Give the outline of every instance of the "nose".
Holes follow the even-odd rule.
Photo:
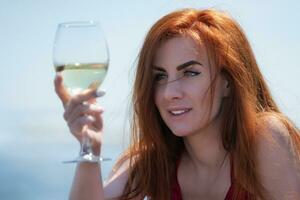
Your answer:
[[[165,99],[168,100],[181,99],[183,96],[183,91],[180,83],[179,82],[181,81],[175,80],[177,81],[173,81],[166,83],[163,87],[163,94]]]

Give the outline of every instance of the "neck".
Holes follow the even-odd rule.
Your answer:
[[[221,133],[221,128],[219,120],[217,120],[209,126],[202,130],[185,138],[184,137],[184,142],[189,159],[191,160],[195,167],[200,168],[205,168],[209,170],[216,170],[220,168],[224,162],[226,157],[227,153],[223,146],[222,142]]]

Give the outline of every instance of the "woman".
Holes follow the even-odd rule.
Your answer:
[[[299,171],[300,151],[300,138],[299,131],[288,118],[281,113],[273,100],[255,60],[253,53],[244,33],[237,23],[226,14],[213,10],[185,9],[168,14],[158,21],[148,33],[140,53],[135,80],[133,98],[132,143],[116,165],[109,178],[103,186],[99,177],[101,173],[99,166],[91,163],[80,163],[77,168],[70,196],[71,199],[142,199],[146,196],[154,200],[205,199],[300,199],[300,175]],[[73,134],[80,142],[83,134],[91,138],[95,152],[100,153],[102,129],[102,108],[94,104],[97,93],[91,89],[71,98],[62,85],[62,77],[58,74],[55,80],[56,91],[65,106],[65,118]],[[82,131],[83,125],[88,125],[89,129]]]

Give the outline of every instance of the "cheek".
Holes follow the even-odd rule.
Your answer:
[[[210,121],[210,119],[215,117],[218,114],[222,100],[222,96],[217,86],[216,85],[215,89],[211,88],[210,84],[206,84],[204,85],[206,86],[202,85],[204,87],[196,87],[190,90],[191,91],[190,95],[193,100],[195,105],[196,105],[197,110],[197,114],[200,118],[201,115],[201,121]]]
[[[160,90],[157,88],[155,88],[154,91],[153,96],[154,94],[154,101],[155,105],[158,109],[158,111],[161,106],[161,102],[162,100],[161,99],[162,95],[161,94],[161,90]]]
[[[223,91],[221,85],[220,86],[217,82],[215,89],[214,90],[213,97],[208,100],[212,103],[211,112],[212,117],[214,117],[219,114],[219,113],[221,109],[223,97]]]
[[[209,84],[208,84],[204,81],[199,82],[199,81],[197,82],[188,84],[184,89],[189,97],[196,105],[202,106],[206,106],[210,99],[210,91]]]

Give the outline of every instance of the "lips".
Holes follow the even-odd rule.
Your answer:
[[[176,116],[180,116],[185,114],[192,110],[191,108],[170,108],[172,109],[168,109],[168,111],[171,115]]]

